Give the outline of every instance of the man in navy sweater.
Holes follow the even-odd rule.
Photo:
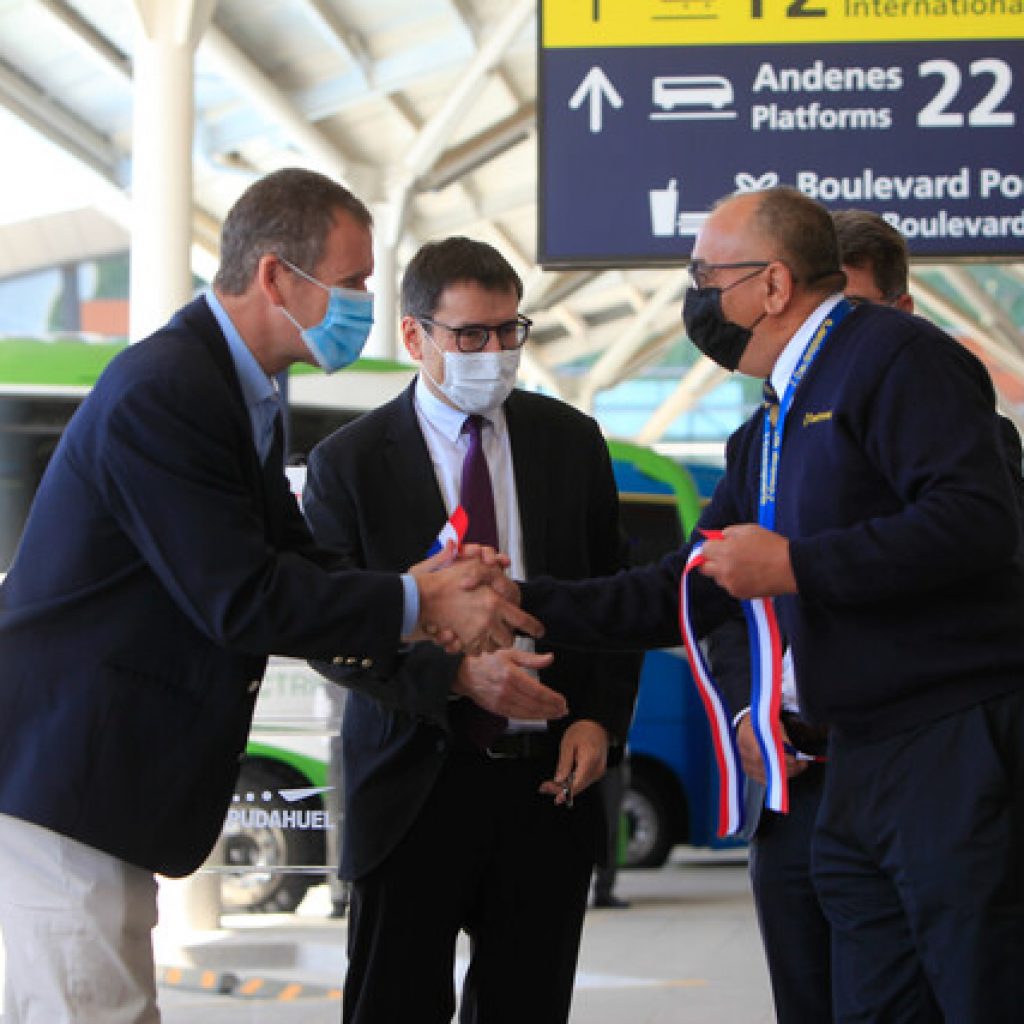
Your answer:
[[[1019,515],[986,370],[962,346],[928,322],[887,307],[845,304],[834,228],[826,209],[790,188],[729,197],[712,212],[696,243],[684,315],[691,340],[724,366],[768,379],[782,399],[781,449],[774,466],[769,439],[765,462],[776,486],[760,488],[766,412],[757,412],[728,442],[726,473],[702,519],[701,527],[724,529],[724,538],[705,544],[706,562],[692,586],[697,632],[706,632],[730,612],[727,598],[773,597],[792,651],[801,707],[807,719],[830,725],[829,769],[812,852],[814,882],[833,931],[834,1002],[837,1021],[1010,1021],[1024,999],[1024,567],[1018,555]],[[523,605],[545,622],[551,642],[611,648],[678,644],[678,590],[685,549],[652,566],[581,584],[534,580],[523,586]],[[755,524],[767,509],[775,516],[772,530]]]

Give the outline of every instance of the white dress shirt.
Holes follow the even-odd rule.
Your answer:
[[[440,400],[425,383],[422,375],[417,378],[414,395],[414,408],[432,463],[447,515],[451,515],[459,504],[462,467],[469,445],[469,438],[463,427],[468,415]],[[508,555],[511,561],[509,572],[516,579],[526,579],[526,568],[510,439],[503,407],[483,416],[482,443],[490,475],[495,508],[499,550]],[[544,728],[546,723],[529,720],[510,719],[510,731]],[[530,652],[536,648],[531,638],[519,637],[514,646]]]

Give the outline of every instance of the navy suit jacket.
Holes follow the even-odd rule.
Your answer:
[[[420,644],[410,648],[395,672],[321,670],[337,680],[362,688],[349,696],[344,721],[345,824],[341,868],[342,877],[360,877],[379,863],[402,839],[430,792],[449,750],[448,698],[461,658],[447,655],[431,644]],[[343,428],[315,448],[310,458],[303,507],[317,541],[372,569],[393,569],[421,560],[444,523],[447,514],[415,412],[412,386],[401,396]],[[559,401],[515,390],[505,404],[528,574],[547,573],[567,579],[612,573],[619,567],[622,544],[618,526],[618,498],[606,445],[594,421]],[[621,743],[631,722],[638,680],[639,658],[631,655],[604,656],[559,649],[553,665],[540,674],[544,683],[566,695],[571,715],[548,726],[559,736],[571,722],[584,718],[598,721]],[[586,792],[574,813],[583,840],[596,855],[604,843],[599,802]]]
[[[40,484],[14,563],[0,592],[0,812],[39,824],[140,866],[174,876],[198,868],[213,846],[230,802],[267,654],[388,661],[395,655],[401,626],[402,588],[397,576],[327,569],[335,560],[315,547],[279,466],[261,467],[230,353],[207,303],[202,297],[185,306],[162,330],[116,357],[70,422]]]

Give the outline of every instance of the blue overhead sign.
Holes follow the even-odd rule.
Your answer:
[[[905,235],[916,257],[1020,256],[1024,250],[1024,9],[1019,0],[606,0],[541,0],[539,262],[553,266],[656,264],[686,259],[707,209],[724,194],[781,183],[794,185],[832,208],[861,207],[879,212]]]

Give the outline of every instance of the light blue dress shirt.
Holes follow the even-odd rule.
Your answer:
[[[255,448],[262,463],[266,460],[272,443],[274,418],[280,408],[277,384],[262,368],[246,344],[212,289],[206,289],[204,297],[226,340],[236,371],[251,423]],[[403,607],[402,636],[407,637],[413,633],[419,618],[419,592],[414,579],[407,573],[401,576],[403,588]]]
[[[262,368],[246,344],[212,289],[208,289],[204,296],[226,340],[237,374],[252,426],[254,444],[261,462],[265,462],[272,444],[274,418],[280,408],[277,384]]]

